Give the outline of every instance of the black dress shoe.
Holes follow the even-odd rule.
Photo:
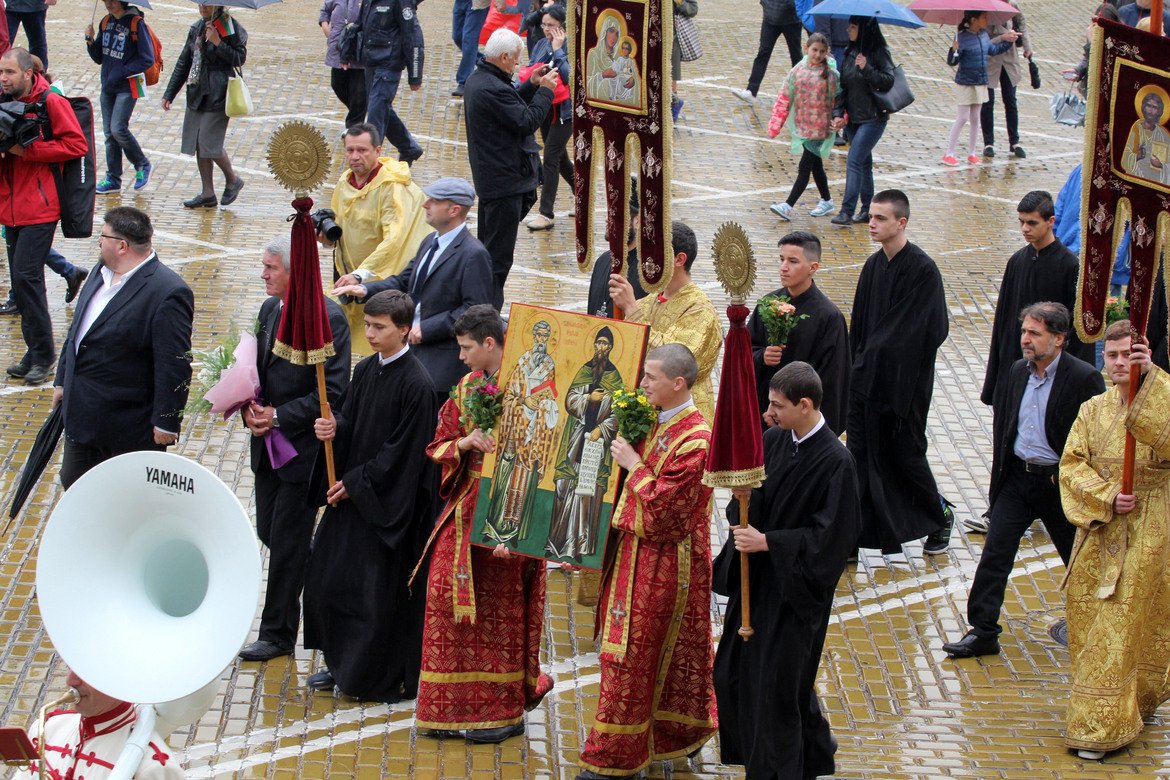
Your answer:
[[[51,370],[50,365],[32,365],[25,374],[23,378],[27,385],[38,385],[43,383],[49,377]]]
[[[424,150],[420,147],[416,146],[406,152],[400,153],[399,160],[405,162],[409,165],[423,156]]]
[[[321,671],[309,676],[306,682],[307,686],[313,690],[332,690],[335,686],[335,682],[332,673],[326,668]]]
[[[1067,620],[1063,618],[1048,627],[1047,632],[1052,639],[1058,644],[1066,648],[1068,647],[1068,627]]]
[[[422,728],[417,731],[419,736],[437,739],[440,739],[463,736],[463,732],[456,730],[428,728]]]
[[[868,223],[870,219],[870,215],[868,210],[864,210],[851,219],[854,224],[859,224]]]
[[[291,655],[293,649],[264,640],[259,640],[242,648],[238,654],[239,659],[245,661],[266,661],[274,658]]]
[[[183,202],[184,207],[193,209],[198,208],[213,208],[217,206],[218,202],[215,195],[204,196],[198,195]]]
[[[243,179],[237,175],[235,182],[226,185],[220,200],[220,205],[225,206],[229,205],[236,200],[245,183]]]
[[[943,644],[942,649],[950,656],[954,658],[968,658],[987,655],[999,655],[1000,647],[997,637],[981,637],[970,630],[962,639],[957,642]]]
[[[487,744],[499,743],[514,736],[522,735],[525,731],[525,725],[523,721],[517,724],[492,728],[465,730],[464,735],[467,740],[474,743]]]
[[[66,279],[67,288],[66,286],[65,302],[70,303],[74,300],[79,290],[89,273],[86,269],[79,268]]]
[[[830,219],[831,224],[844,227],[850,226],[853,222],[852,216],[842,212]]]
[[[0,315],[19,314],[19,310],[14,300],[8,300],[1,304],[0,305]]]

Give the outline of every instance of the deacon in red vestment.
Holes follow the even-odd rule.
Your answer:
[[[423,652],[415,724],[437,735],[461,731],[473,742],[499,742],[524,732],[524,711],[533,709],[552,688],[554,680],[540,671],[539,658],[545,603],[546,569],[542,560],[511,555],[501,544],[494,550],[470,545],[484,453],[494,449],[495,439],[464,421],[468,390],[482,379],[495,383],[502,359],[503,321],[491,305],[470,306],[454,325],[461,358],[473,371],[457,384],[451,399],[443,404],[435,437],[426,452],[442,468],[440,493],[447,501],[427,548],[430,558],[423,636]]]
[[[579,762],[585,769],[577,780],[632,776],[654,761],[692,755],[718,728],[712,679],[710,509],[712,490],[702,484],[711,431],[693,402],[690,391],[699,370],[693,355],[684,345],[670,343],[649,352],[641,384],[650,402],[662,410],[644,440],[632,446],[620,435],[612,445],[614,461],[629,472],[613,512],[612,561],[604,574],[596,621],[601,637],[601,677],[598,710]]]

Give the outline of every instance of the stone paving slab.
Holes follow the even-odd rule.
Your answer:
[[[946,660],[938,645],[964,630],[965,600],[984,537],[955,532],[949,554],[930,560],[912,543],[903,556],[866,555],[840,582],[818,684],[839,745],[838,776],[846,778],[1105,778],[1170,776],[1170,733],[1160,712],[1137,741],[1102,764],[1077,760],[1062,745],[1068,657],[1044,632],[1064,611],[1058,585],[1064,570],[1040,527],[1025,538],[1007,593],[1002,656],[958,662]],[[964,515],[983,512],[989,460],[990,413],[977,402],[997,288],[1006,258],[1020,246],[1014,205],[1029,189],[1057,190],[1081,155],[1081,131],[1050,122],[1047,98],[1060,87],[1058,71],[1077,62],[1091,4],[1077,0],[1022,0],[1045,83],[1041,90],[1020,89],[1021,137],[1029,158],[1007,159],[1001,106],[997,108],[999,156],[979,167],[946,168],[938,162],[953,113],[949,70],[942,61],[952,30],[932,26],[916,32],[885,28],[896,59],[904,64],[918,100],[894,118],[874,157],[877,187],[902,187],[912,198],[911,236],[940,262],[951,316],[951,335],[941,351],[929,429],[930,459],[942,489]],[[171,737],[192,777],[332,778],[573,778],[575,757],[596,705],[599,672],[590,611],[573,604],[571,576],[550,570],[545,662],[559,681],[552,695],[528,717],[528,737],[489,747],[417,736],[410,705],[375,706],[306,691],[303,679],[321,665],[315,653],[299,649],[294,657],[226,669],[219,698],[201,721]],[[152,213],[160,257],[186,277],[196,293],[195,347],[208,348],[249,323],[263,297],[257,256],[266,239],[287,229],[290,195],[277,187],[263,159],[267,138],[284,119],[299,118],[318,126],[334,146],[339,171],[342,115],[328,85],[314,3],[294,0],[238,15],[251,34],[246,75],[258,112],[232,122],[227,145],[247,185],[236,205],[192,212],[179,205],[198,188],[195,166],[179,153],[181,114],[160,109],[161,86],[139,106],[133,125],[156,168],[147,190],[103,197],[98,207],[131,203]],[[684,111],[675,129],[674,215],[694,226],[705,251],[719,223],[736,219],[748,230],[760,261],[761,292],[776,285],[775,240],[788,229],[813,228],[826,243],[819,285],[848,314],[860,265],[874,249],[862,228],[839,229],[804,214],[785,224],[766,209],[787,194],[797,159],[765,133],[772,99],[787,69],[778,50],[755,107],[740,102],[729,91],[742,85],[755,52],[760,7],[749,0],[707,0],[698,21],[707,56],[684,66]],[[65,671],[42,628],[34,596],[36,541],[59,492],[54,464],[0,544],[0,723],[26,725],[40,703],[61,694]],[[419,10],[428,44],[424,88],[400,93],[396,106],[427,152],[414,168],[418,180],[468,174],[461,102],[448,96],[458,55],[449,39],[449,2],[429,0]],[[583,311],[588,279],[572,268],[572,230],[563,193],[554,230],[520,236],[507,298]],[[0,497],[6,505],[40,422],[48,412],[52,391],[10,381],[0,386]],[[201,417],[185,422],[178,451],[212,469],[253,509],[245,430]],[[51,70],[74,92],[97,97],[98,73],[79,45],[89,6],[60,4],[49,11]],[[147,18],[162,37],[169,70],[196,10],[184,1],[156,2]],[[740,777],[741,770],[720,765],[714,741],[694,761],[652,766],[654,777]],[[0,360],[13,363],[22,353],[18,321],[0,317]],[[64,284],[50,274],[49,295],[58,344],[74,309],[62,303]],[[78,264],[93,265],[94,242],[60,240],[57,245]],[[695,276],[720,307],[727,303],[704,255]],[[844,182],[844,155],[837,149],[826,166],[837,199]],[[814,206],[816,194],[807,192],[797,211]],[[720,545],[727,534],[720,522],[711,531]]]

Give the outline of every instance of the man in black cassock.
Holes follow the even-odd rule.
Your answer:
[[[949,504],[941,497],[926,457],[926,420],[932,396],[936,352],[949,333],[949,323],[941,276],[936,264],[922,249],[909,242],[904,232],[909,215],[909,199],[898,189],[877,193],[870,206],[869,236],[883,247],[867,259],[858,279],[851,322],[852,368],[846,442],[857,463],[861,501],[862,530],[859,547],[876,548],[887,554],[901,553],[901,543],[926,536],[925,554],[940,554],[947,550],[954,516]]]
[[[761,415],[767,412],[769,405],[769,382],[779,368],[797,361],[810,363],[822,381],[823,397],[820,410],[832,430],[839,432],[845,427],[851,359],[846,323],[843,314],[815,284],[814,276],[821,262],[821,241],[808,231],[794,231],[780,238],[780,278],[783,286],[767,295],[787,297],[796,310],[796,316],[808,318],[799,321],[783,347],[769,345],[758,305],[747,325],[751,337]]]
[[[628,206],[628,224],[624,272],[634,291],[635,300],[643,298],[646,294],[640,283],[637,240],[640,223],[640,213],[637,192],[637,178],[631,178],[630,196]],[[609,279],[612,272],[612,259],[611,252],[607,250],[597,258],[591,276],[586,313],[593,316],[612,318],[614,309],[609,290]]]
[[[322,651],[326,668],[309,677],[308,687],[321,690],[336,688],[352,698],[392,703],[416,696],[421,658],[421,638],[425,593],[408,591],[407,580],[433,525],[432,499],[433,465],[424,452],[436,429],[435,390],[426,370],[410,351],[406,341],[415,315],[413,300],[401,291],[387,291],[371,296],[364,309],[365,335],[375,353],[358,363],[350,384],[332,407],[332,419],[318,419],[314,427],[318,440],[333,440],[338,481],[326,490],[327,507],[314,538],[305,587],[305,647]],[[319,484],[325,467],[319,457],[315,474]]]
[[[983,404],[991,406],[995,403],[996,389],[1015,361],[1022,357],[1019,335],[1019,314],[1026,306],[1043,301],[1059,302],[1073,313],[1078,287],[1079,259],[1058,238],[1054,229],[1056,220],[1054,202],[1049,192],[1032,190],[1022,198],[1017,207],[1021,233],[1028,243],[1009,258],[999,290],[992,330],[986,371],[980,399]],[[1067,335],[1066,352],[1090,364],[1095,364],[1094,344],[1081,342],[1074,329]],[[964,525],[971,531],[986,533],[988,529],[989,511],[983,515],[964,519]],[[993,430],[993,441],[999,441],[999,434]]]
[[[762,488],[753,489],[749,506],[750,528],[738,529],[738,500],[730,502],[727,511],[733,534],[713,565],[713,590],[729,598],[714,667],[722,763],[744,765],[749,780],[788,778],[799,780],[834,774],[836,746],[814,690],[835,588],[855,547],[860,528],[856,473],[853,458],[818,410],[823,390],[817,372],[808,363],[792,362],[777,371],[769,382],[770,413],[779,424],[764,434],[764,459],[767,476]],[[740,636],[740,551],[750,552],[751,623],[755,633],[747,643]]]

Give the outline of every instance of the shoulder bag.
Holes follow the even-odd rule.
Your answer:
[[[675,44],[679,47],[680,57],[683,62],[694,62],[702,57],[701,43],[698,30],[693,18],[683,15],[676,10],[674,14]]]
[[[893,70],[894,80],[890,88],[885,91],[873,90],[873,100],[884,112],[895,113],[914,103],[915,97],[909,86],[907,78],[901,65],[896,65]]]
[[[254,109],[253,102],[246,84],[242,76],[242,72],[238,67],[233,75],[229,77],[227,88],[225,110],[228,117],[235,117],[246,116],[252,113]]]

